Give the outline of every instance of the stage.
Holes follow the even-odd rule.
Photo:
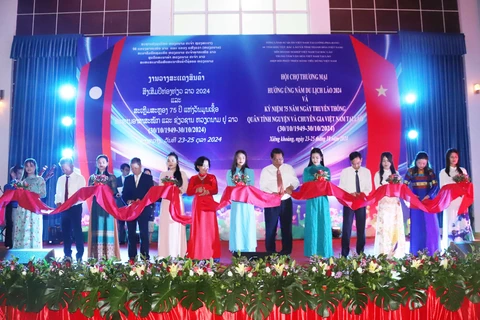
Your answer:
[[[479,319],[478,286],[480,275],[477,265],[480,257],[477,252],[460,259],[453,254],[412,257],[390,260],[383,256],[367,256],[326,259],[303,257],[303,240],[295,240],[291,257],[269,257],[263,261],[233,260],[228,250],[228,242],[222,241],[222,258],[220,264],[180,259],[118,264],[91,261],[81,264],[33,262],[23,265],[8,261],[1,263],[0,282],[0,319],[111,319],[172,319],[265,319],[320,319],[325,316],[331,319],[379,319],[428,320],[448,319],[452,320]],[[62,258],[62,246],[49,244],[45,249],[53,249],[58,260]],[[373,253],[374,238],[366,238],[366,255]],[[340,251],[340,239],[333,239],[334,251],[337,257]],[[121,248],[122,259],[126,261],[126,245]],[[156,243],[151,244],[151,255],[156,255]],[[258,241],[260,249],[265,241]]]
[[[305,257],[303,252],[304,248],[304,242],[302,238],[301,240],[293,240],[293,251],[291,255],[291,258],[302,264],[307,264],[309,261],[309,257]],[[232,260],[232,254],[228,251],[229,245],[228,241],[221,241],[222,255],[220,259],[220,263],[226,265],[231,264]],[[62,244],[50,244],[44,243],[44,249],[54,249],[55,253],[55,258],[59,259],[63,258],[63,248]],[[366,237],[365,253],[372,256],[374,247],[374,237]],[[341,238],[333,238],[333,246],[335,257],[339,257],[341,250]],[[123,262],[128,261],[127,245],[121,245],[120,248],[121,258]],[[150,254],[153,258],[157,256],[157,243],[150,243]],[[257,242],[257,252],[261,252],[265,250],[265,243],[262,239]],[[355,248],[356,238],[351,238],[351,254],[354,254]],[[277,240],[276,246],[278,251],[281,249],[281,240]],[[74,257],[76,252],[75,245],[73,244],[72,248]],[[86,248],[84,258],[86,260]],[[407,240],[407,251],[409,243]],[[85,242],[85,248],[88,246]]]

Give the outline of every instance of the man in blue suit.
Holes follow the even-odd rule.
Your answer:
[[[154,186],[152,176],[142,173],[142,166],[140,158],[133,158],[130,163],[130,167],[133,174],[126,177],[124,183],[122,197],[125,203],[129,205],[135,201],[140,200],[146,195],[150,188]],[[148,226],[149,218],[153,210],[153,206],[150,205],[144,209],[138,218],[132,221],[127,221],[128,237],[128,254],[130,260],[135,260],[137,253],[137,240],[136,235],[137,221],[139,226],[140,236],[140,253],[144,259],[149,259],[149,237]]]

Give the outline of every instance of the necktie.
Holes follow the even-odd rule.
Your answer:
[[[139,177],[140,176],[135,175],[135,183],[136,187],[138,187]]]
[[[356,190],[357,193],[360,193],[360,182],[358,172],[358,170],[355,170],[356,174],[355,180]]]
[[[279,167],[277,170],[277,183],[278,191],[281,195],[282,194],[284,193],[283,182],[282,176]]]
[[[69,176],[66,176],[65,189],[65,194],[64,201],[66,202],[68,199],[68,193],[69,195],[68,186]]]

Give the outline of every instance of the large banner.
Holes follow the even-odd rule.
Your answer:
[[[217,176],[221,193],[226,185],[227,171],[231,168],[235,151],[240,149],[247,150],[249,166],[255,170],[255,184],[258,188],[261,169],[270,163],[270,151],[277,146],[285,152],[285,161],[294,167],[300,180],[312,147],[322,148],[326,166],[330,168],[333,182],[337,184],[341,170],[350,165],[348,158],[350,152],[357,150],[363,154],[363,163],[374,173],[378,170],[381,151],[391,151],[398,165],[401,151],[401,118],[396,69],[399,65],[398,37],[391,35],[365,35],[352,37],[347,35],[262,35],[258,36],[213,36],[127,37],[83,38],[79,46],[79,92],[76,117],[76,155],[82,174],[87,176],[95,170],[95,157],[103,152],[111,158],[110,167],[119,175],[119,166],[133,157],[140,157],[144,166],[152,170],[155,181],[166,168],[166,155],[172,151],[178,153],[181,168],[190,176],[196,174],[193,165],[196,158],[203,155],[211,159],[210,172]],[[305,202],[294,202],[294,238],[303,238]],[[221,239],[229,239],[229,208],[218,213]],[[330,199],[333,226],[341,226],[341,207],[334,199]],[[257,237],[264,238],[263,210],[257,207]],[[191,198],[185,196],[186,210],[190,215]],[[369,215],[367,226],[371,234],[374,215]]]

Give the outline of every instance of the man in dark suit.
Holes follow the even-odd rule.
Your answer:
[[[126,177],[124,183],[122,198],[127,205],[129,205],[133,202],[142,199],[153,185],[153,181],[152,176],[142,173],[142,169],[141,160],[138,158],[133,158],[130,163],[131,170],[133,174]],[[135,260],[137,253],[137,242],[136,233],[137,221],[140,231],[140,253],[144,258],[149,259],[149,239],[148,224],[150,215],[152,214],[153,206],[147,206],[142,212],[139,217],[135,220],[127,222],[128,234],[128,254],[130,260]]]
[[[120,176],[116,178],[117,184],[117,188],[119,192],[119,196],[116,199],[117,207],[121,208],[125,206],[125,204],[122,198],[121,197],[123,191],[124,181],[126,177],[130,174],[130,165],[127,163],[123,163],[120,167],[121,172],[121,176]],[[126,242],[126,221],[117,220],[118,228],[119,243],[121,244],[125,244]]]

